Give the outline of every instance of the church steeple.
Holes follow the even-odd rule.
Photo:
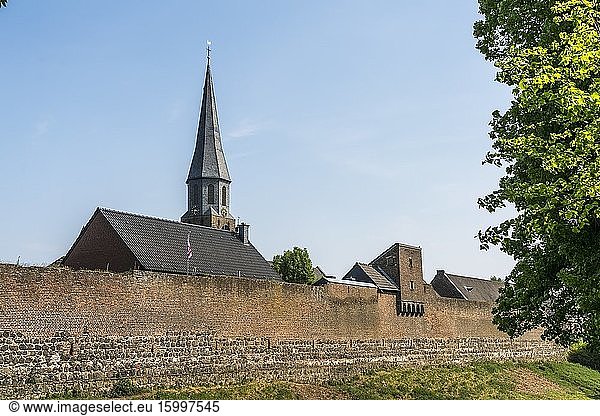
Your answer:
[[[187,178],[188,210],[181,218],[183,222],[220,228],[235,229],[235,220],[229,212],[231,179],[229,173],[222,144],[218,119],[216,102],[210,64],[210,47],[207,47],[207,65],[200,113],[195,148]]]
[[[195,150],[186,183],[192,180],[204,177],[220,178],[227,181],[231,181],[223,151],[217,112],[216,102],[213,83],[210,66],[210,62],[208,59],[206,70],[205,80],[197,134]]]

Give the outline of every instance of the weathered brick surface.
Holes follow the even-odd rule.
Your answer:
[[[20,267],[0,264],[0,397],[40,397],[67,388],[93,391],[110,389],[118,378],[129,378],[145,386],[235,382],[256,378],[308,381],[342,377],[392,365],[429,363],[481,359],[533,359],[562,356],[562,350],[540,340],[535,332],[512,342],[492,325],[490,304],[441,298],[425,285],[420,295],[426,306],[424,316],[396,316],[396,296],[378,293],[375,289],[332,284],[320,288],[262,280],[231,277],[197,277],[139,272],[124,274],[72,270],[61,268]]]
[[[197,277],[138,272],[126,274],[85,271],[76,272],[63,268],[18,267],[11,265],[0,265],[0,329],[14,330],[29,336],[50,336],[63,330],[75,335],[86,333],[102,335],[154,335],[169,332],[195,331],[210,332],[224,336],[266,336],[278,339],[367,339],[413,337],[505,337],[491,323],[490,304],[442,298],[429,291],[422,294],[427,303],[424,317],[396,316],[395,295],[377,293],[376,289],[338,285],[313,287],[262,280],[231,277]]]

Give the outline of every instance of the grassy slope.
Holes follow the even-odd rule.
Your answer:
[[[526,363],[501,363],[483,362],[464,365],[431,366],[414,368],[399,368],[389,371],[382,371],[358,377],[342,382],[333,382],[316,385],[299,384],[286,382],[254,382],[241,385],[216,388],[212,387],[199,387],[173,390],[167,389],[145,394],[137,398],[222,400],[231,399],[600,399],[600,373],[577,364],[562,362]]]

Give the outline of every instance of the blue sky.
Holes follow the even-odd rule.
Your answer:
[[[496,250],[481,252],[474,236],[483,227],[496,223],[499,218],[477,208],[476,199],[494,188],[501,170],[480,164],[490,144],[488,124],[492,110],[507,108],[511,91],[493,80],[495,69],[475,50],[471,24],[477,19],[477,1],[250,1],[106,1],[102,2],[12,0],[0,13],[0,262],[49,263],[66,252],[97,206],[177,220],[185,212],[185,181],[193,150],[205,65],[206,39],[212,40],[212,68],[224,145],[232,180],[232,214],[251,224],[251,240],[267,259],[295,245],[308,248],[314,262],[331,274],[342,275],[357,261],[367,262],[396,241],[423,247],[425,279],[429,281],[439,267],[454,273],[485,277],[506,275],[512,267],[512,259]]]

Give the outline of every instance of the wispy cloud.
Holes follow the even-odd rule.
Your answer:
[[[226,133],[225,138],[228,139],[238,139],[251,137],[256,135],[260,131],[267,127],[267,123],[261,121],[251,120],[246,118],[239,121],[236,127]]]
[[[49,118],[42,118],[42,119],[35,123],[33,129],[33,137],[36,138],[40,138],[44,136],[48,133],[50,125],[52,120]]]

